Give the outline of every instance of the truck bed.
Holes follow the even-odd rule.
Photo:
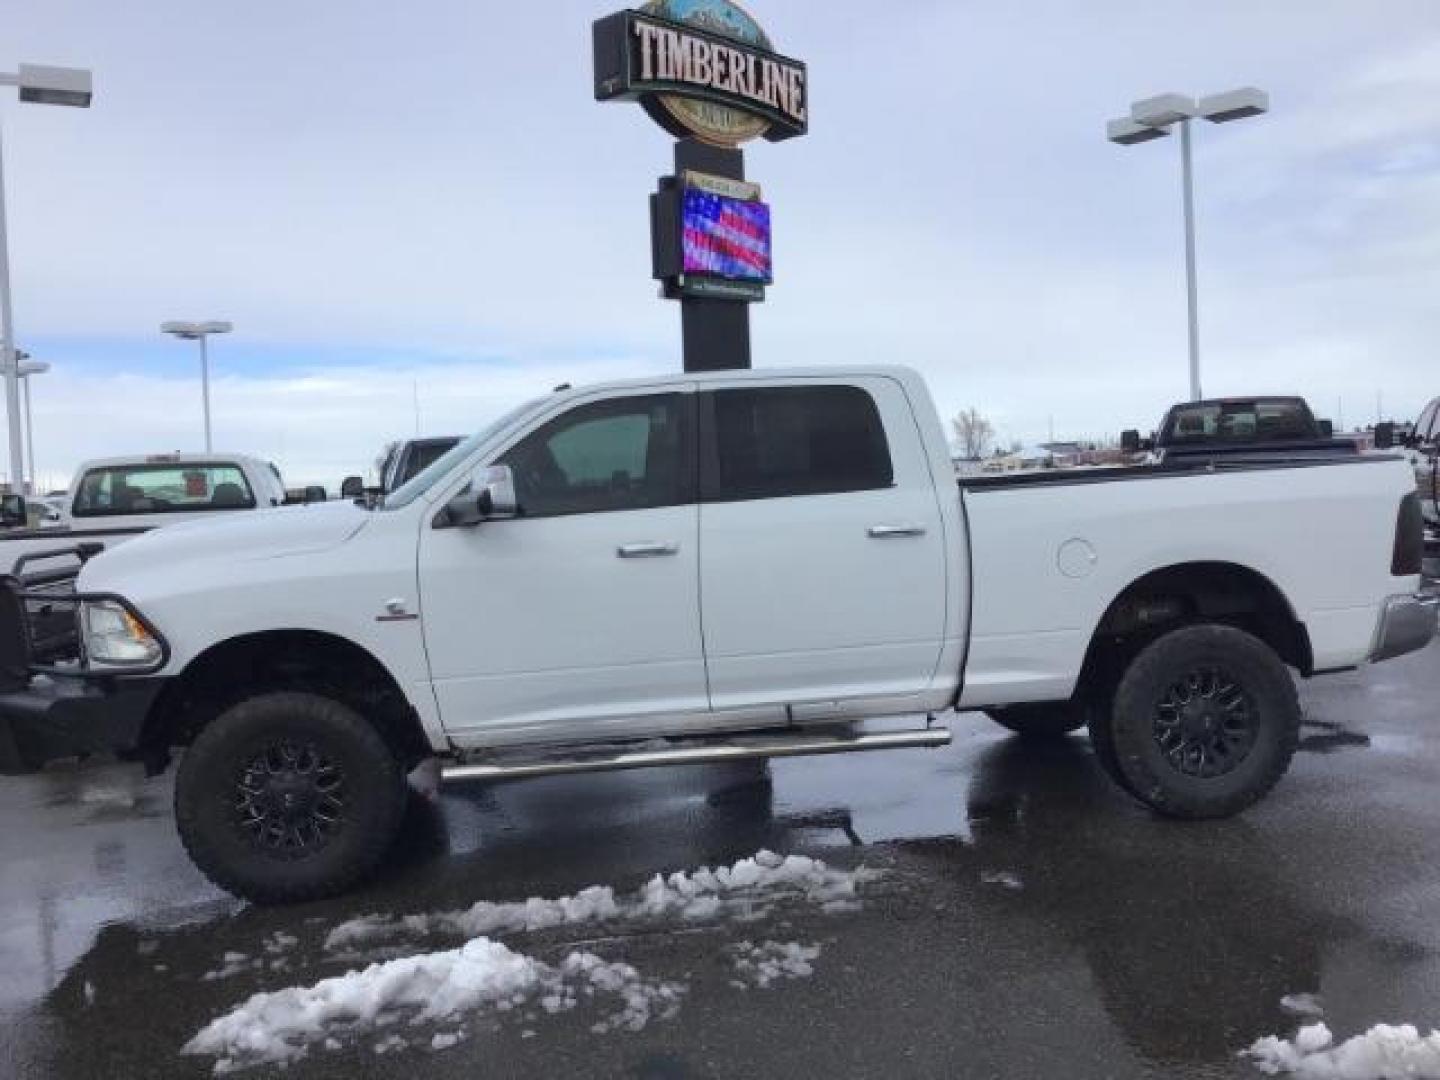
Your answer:
[[[1077,469],[957,479],[966,514],[973,567],[971,637],[962,705],[1067,699],[1093,634],[1114,599],[1159,567],[1244,568],[1274,587],[1306,630],[1315,671],[1364,663],[1374,636],[1381,597],[1413,591],[1414,580],[1390,575],[1400,502],[1414,487],[1405,461],[1385,454],[1344,457],[1251,461],[1180,462],[1111,468]]]

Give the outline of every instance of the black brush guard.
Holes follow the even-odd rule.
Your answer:
[[[102,549],[99,544],[83,543],[71,547],[42,550],[20,558],[9,574],[0,575],[0,775],[20,775],[36,771],[52,760],[109,752],[128,758],[136,753],[148,713],[165,680],[150,677],[169,660],[170,650],[162,635],[123,597],[109,593],[75,591],[75,581],[83,565]],[[160,648],[158,659],[151,665],[128,667],[93,665],[85,654],[79,630],[79,605],[102,600],[118,604],[154,637]],[[51,568],[33,569],[34,564],[47,564]]]
[[[37,673],[61,678],[87,678],[150,674],[162,667],[169,654],[168,646],[156,630],[125,598],[111,593],[75,591],[75,581],[86,562],[104,549],[99,543],[84,543],[33,552],[19,558],[8,575],[0,575],[0,694],[26,688]],[[160,643],[161,657],[156,663],[140,668],[91,668],[80,640],[78,613],[81,603],[104,600],[119,604]],[[38,563],[51,563],[49,568],[27,569]],[[62,559],[65,565],[52,565]]]

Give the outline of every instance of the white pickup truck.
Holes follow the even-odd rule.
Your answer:
[[[1421,649],[1435,633],[1435,606],[1417,594],[1422,532],[1412,473],[1401,459],[1360,456],[1269,465],[1178,465],[958,480],[924,382],[904,368],[833,369],[687,375],[559,391],[516,408],[372,507],[350,501],[163,529],[90,561],[78,579],[79,658],[38,673],[26,656],[22,597],[0,621],[0,731],[14,772],[66,751],[111,747],[163,769],[172,748],[185,747],[174,790],[178,828],[191,857],[220,886],[258,901],[294,901],[344,890],[380,862],[400,823],[407,769],[437,755],[445,778],[482,778],[939,744],[949,739],[932,714],[978,708],[1025,736],[1057,735],[1087,725],[1100,762],[1123,789],[1166,815],[1199,819],[1236,813],[1264,795],[1288,767],[1301,721],[1293,679]],[[872,720],[918,716],[899,731]]]
[[[285,494],[280,475],[272,464],[247,455],[174,453],[116,457],[87,461],[78,467],[56,522],[37,529],[11,528],[0,532],[0,566],[9,571],[22,556],[29,556],[31,565],[37,565],[37,552],[64,549],[68,556],[81,543],[93,552],[121,543],[159,526],[225,513],[281,505]],[[25,522],[27,514],[23,500],[11,495],[4,507],[5,525]]]

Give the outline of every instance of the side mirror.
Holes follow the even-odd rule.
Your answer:
[[[323,485],[308,485],[304,490],[304,502],[307,504],[315,502],[326,502],[328,497],[326,490]]]
[[[1395,424],[1390,421],[1377,423],[1374,429],[1374,444],[1377,449],[1391,449],[1396,445],[1395,432]]]
[[[473,526],[485,520],[507,519],[517,516],[519,511],[512,472],[509,466],[497,465],[480,470],[462,492],[450,500],[437,516],[434,522],[435,527]]]
[[[343,478],[340,488],[340,496],[344,499],[355,499],[364,496],[364,482],[362,477],[358,475],[352,475]]]
[[[28,522],[28,513],[25,498],[15,493],[3,495],[0,499],[0,526],[7,527],[24,527]]]
[[[1123,452],[1132,454],[1141,452],[1141,440],[1139,431],[1135,429],[1128,429],[1121,432],[1120,443]]]
[[[1321,419],[1317,421],[1318,429],[1321,437],[1325,439],[1330,439],[1334,437],[1334,429],[1333,422],[1328,419]]]

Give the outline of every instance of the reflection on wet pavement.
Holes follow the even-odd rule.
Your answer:
[[[842,867],[873,866],[886,874],[857,912],[779,911],[762,923],[561,928],[505,941],[550,961],[583,946],[689,988],[679,1015],[636,1032],[592,1033],[583,1016],[544,1018],[530,1027],[489,1016],[454,1047],[431,1053],[428,1041],[378,1057],[367,1043],[295,1063],[290,1076],[564,1075],[686,1077],[746,1075],[1255,1076],[1235,1053],[1269,1032],[1292,1034],[1299,1019],[1281,999],[1318,994],[1327,1024],[1342,1038],[1378,1021],[1440,1023],[1440,732],[1440,645],[1411,659],[1303,685],[1308,720],[1294,768],[1272,798],[1238,820],[1195,824],[1161,821],[1117,793],[1097,770],[1082,736],[1037,749],[972,716],[957,718],[952,748],[778,762],[769,767],[689,768],[428,789],[419,777],[400,846],[382,878],[349,898],[286,909],[252,909],[211,888],[185,860],[170,824],[168,780],[111,764],[0,782],[0,913],[0,1076],[203,1076],[208,1063],[177,1052],[202,1026],[257,991],[309,984],[347,969],[321,947],[331,928],[359,915],[433,912],[531,896],[564,896],[596,882],[632,891],[654,872],[732,863],[761,849],[808,854]],[[779,956],[794,942],[814,974],[736,989],[736,957]]]

